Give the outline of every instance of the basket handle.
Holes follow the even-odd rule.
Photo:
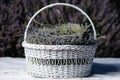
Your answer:
[[[24,41],[26,41],[26,37],[29,26],[32,21],[37,15],[38,14],[42,11],[48,8],[59,5],[64,6],[68,6],[73,8],[77,10],[87,17],[87,18],[90,22],[91,23],[94,34],[94,39],[96,40],[97,39],[96,35],[96,31],[93,23],[89,16],[81,9],[79,7],[66,3],[53,3],[55,4],[51,4],[44,7],[37,11],[31,18],[28,23],[26,27],[24,38]]]

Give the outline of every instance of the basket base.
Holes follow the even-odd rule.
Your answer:
[[[85,74],[83,77],[83,75],[73,76],[43,76],[31,74],[28,75],[32,75],[30,76],[37,78],[48,78],[59,79],[57,78],[61,79],[64,78],[64,79],[77,78],[89,77],[90,75],[90,73]]]
[[[34,71],[32,67],[31,69],[33,70],[30,70],[30,67],[28,70],[28,74],[34,77],[41,78],[77,78],[86,77],[90,75],[91,71],[91,65],[80,65],[78,66],[79,65],[75,66],[70,65],[72,66],[69,65],[68,67],[66,66],[62,67],[64,66],[55,67],[57,66],[48,66],[50,67],[46,66],[42,67],[41,65],[41,68],[45,70],[42,71],[39,66],[39,69],[36,69],[35,71],[35,68]],[[38,70],[37,72],[36,70],[37,70]]]

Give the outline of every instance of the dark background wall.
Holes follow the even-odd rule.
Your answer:
[[[19,57],[24,57],[24,52],[22,47],[21,44],[23,40],[24,31],[27,23],[29,19],[28,20],[28,16],[30,17],[38,10],[44,6],[48,5],[49,4],[59,2],[63,2],[73,4],[83,9],[91,18],[95,24],[97,31],[100,35],[105,35],[106,37],[106,39],[104,40],[100,40],[99,42],[99,46],[96,52],[96,57],[120,57],[120,15],[119,17],[120,11],[120,4],[119,0],[0,0],[0,56],[2,57],[6,56]]]

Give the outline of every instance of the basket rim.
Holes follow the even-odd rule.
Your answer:
[[[23,47],[26,48],[39,49],[49,49],[54,50],[59,49],[57,50],[61,50],[65,49],[63,50],[74,49],[81,49],[83,47],[90,48],[88,47],[93,48],[97,48],[98,45],[97,44],[85,45],[48,45],[34,44],[28,43],[25,41],[23,41],[22,44]]]

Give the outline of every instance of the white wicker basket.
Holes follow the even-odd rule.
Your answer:
[[[96,44],[92,45],[47,45],[31,44],[26,42],[26,36],[28,28],[30,24],[36,15],[40,12],[47,8],[52,7],[57,5],[68,6],[74,8],[79,11],[84,15],[85,15],[90,22],[92,26],[94,34],[94,39],[96,39],[96,33],[95,28],[91,20],[87,14],[84,11],[77,7],[73,5],[64,3],[54,3],[56,4],[51,4],[43,8],[36,12],[30,20],[27,26],[24,37],[24,42],[22,44],[25,49],[26,60],[27,62],[27,67],[28,73],[35,77],[41,77],[58,78],[68,78],[79,77],[88,76],[90,74],[92,66],[92,64],[95,52],[97,47]]]

